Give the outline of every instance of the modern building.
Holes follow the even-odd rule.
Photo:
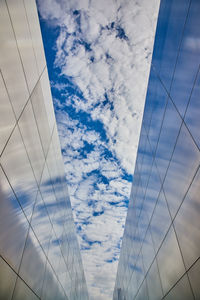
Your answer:
[[[65,299],[84,300],[88,299],[88,295],[79,248],[76,236],[71,207],[65,179],[64,171],[51,96],[48,76],[35,0],[26,1],[20,0],[0,0],[0,7],[0,300],[28,300],[45,299],[58,300]]]
[[[200,173],[200,70],[200,0],[161,0],[151,68],[144,112],[137,158],[124,235],[113,299],[124,299],[149,300],[166,299],[180,300],[200,299]]]

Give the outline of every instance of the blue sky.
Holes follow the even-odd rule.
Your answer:
[[[111,299],[115,281],[120,248],[130,192],[141,123],[152,52],[154,36],[159,0],[144,1],[128,0],[38,0],[38,4],[42,32],[55,111],[69,191],[73,209],[90,299]]]

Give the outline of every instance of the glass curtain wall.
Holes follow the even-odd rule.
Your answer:
[[[134,299],[138,300],[175,299],[185,300],[200,299],[200,287],[199,283],[200,273],[200,153],[200,24],[200,0],[163,0],[161,1],[148,88],[135,170],[120,258],[113,299]]]
[[[0,0],[0,7],[0,300],[25,300],[48,299],[54,300],[75,299],[88,299],[88,295],[78,243],[76,237],[70,201],[65,179],[64,168],[57,131],[43,46],[35,1],[31,0],[26,1],[20,0]]]

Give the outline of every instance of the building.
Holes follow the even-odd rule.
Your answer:
[[[200,287],[199,283],[200,269],[200,174],[199,166],[200,162],[200,62],[200,0],[161,0],[159,15],[144,113],[135,170],[120,258],[113,299],[135,299],[139,300],[174,299],[188,300],[193,299],[200,299]]]
[[[31,0],[26,1],[20,0],[0,0],[0,7],[0,299],[5,300],[9,299],[16,300],[50,299],[55,300],[67,299],[82,300],[88,299],[88,295],[79,248],[76,236],[71,207],[65,179],[64,171],[51,96],[47,70],[35,1]]]

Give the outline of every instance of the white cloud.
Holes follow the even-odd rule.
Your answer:
[[[130,182],[121,178],[123,173],[116,161],[110,161],[105,159],[102,155],[105,145],[96,132],[92,131],[89,135],[86,130],[81,130],[76,127],[76,121],[71,120],[68,115],[64,117],[65,122],[62,122],[63,117],[60,115],[58,124],[59,132],[65,132],[65,136],[61,136],[62,149],[67,149],[67,154],[64,158],[66,169],[67,179],[75,216],[77,227],[81,226],[79,233],[79,242],[81,246],[84,267],[87,281],[91,296],[91,299],[110,299],[113,290],[117,267],[117,263],[119,255],[119,249],[118,245],[123,233],[123,226],[127,209],[125,206],[121,207],[124,200],[128,198],[130,190]],[[95,146],[94,150],[87,154],[87,157],[83,158],[78,156],[80,151],[74,149],[81,149],[83,140],[86,140]],[[69,127],[74,124],[74,129],[73,134],[66,131],[68,121]],[[101,175],[108,179],[108,183],[98,182]],[[79,148],[75,147],[71,152],[69,148],[74,147],[74,138]],[[99,171],[100,175],[91,173],[93,171]],[[119,203],[119,205],[112,205],[108,202]],[[62,115],[66,112],[58,112]],[[99,277],[102,276],[101,283]],[[66,136],[70,136],[67,140]],[[88,219],[88,224],[85,223]]]
[[[83,98],[66,94],[66,102],[61,104],[59,100],[55,100],[61,145],[64,150],[64,159],[68,183],[77,226],[81,226],[79,233],[79,241],[82,248],[82,254],[88,287],[91,299],[110,299],[113,291],[119,253],[119,242],[122,236],[126,212],[124,201],[128,199],[130,191],[130,182],[123,178],[124,171],[129,174],[133,173],[149,72],[159,0],[115,0],[58,0],[37,0],[41,16],[52,24],[60,27],[60,32],[56,44],[56,55],[55,66],[60,68],[60,75],[69,77],[73,83],[82,94]],[[76,112],[85,111],[93,121],[100,121],[106,133],[107,141],[93,128],[89,132],[84,124],[80,126],[80,120],[71,118],[67,112],[63,111],[67,105],[72,105]],[[92,150],[84,156],[80,152],[86,142],[93,146]],[[65,88],[62,84],[53,83],[54,88],[63,93]],[[104,151],[107,147],[115,160],[104,157]],[[114,205],[110,203],[119,203]]]

